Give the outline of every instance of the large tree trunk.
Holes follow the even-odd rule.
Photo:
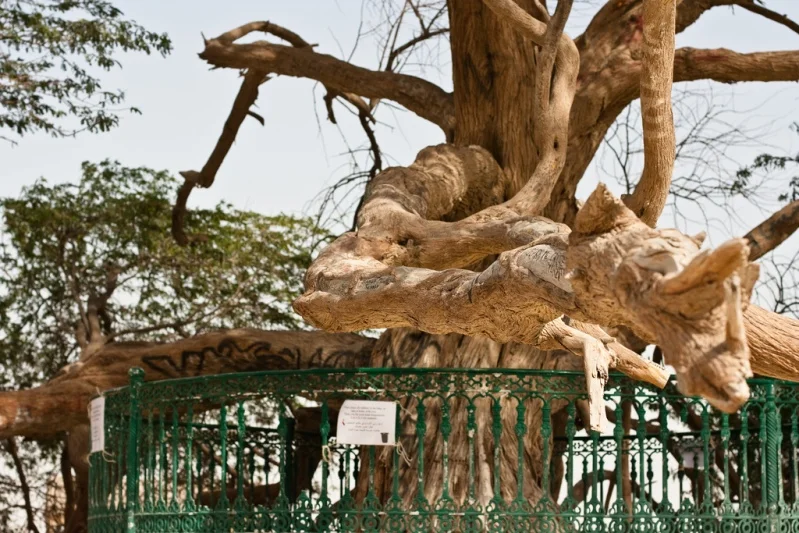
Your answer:
[[[532,140],[535,135],[534,96],[537,49],[506,21],[502,21],[482,2],[459,2],[449,0],[449,7],[456,122],[454,144],[462,146],[477,145],[489,151],[504,171],[504,183],[490,183],[478,194],[467,195],[439,218],[446,221],[460,220],[479,211],[512,198],[533,174],[539,161]],[[387,329],[372,354],[372,366],[409,367],[568,369],[583,370],[581,361],[565,351],[547,352],[530,345],[515,343],[502,344],[483,337],[473,337],[457,334],[434,335],[407,328]],[[457,503],[465,502],[469,490],[465,402],[450,403],[452,430],[449,451],[450,494]],[[441,428],[441,403],[431,401],[426,403],[425,464],[424,480],[425,496],[431,504],[441,496],[443,483],[442,457],[444,444]],[[477,425],[475,468],[476,497],[481,505],[486,505],[493,495],[494,471],[490,402],[479,402],[475,413]],[[541,426],[541,403],[530,403],[526,416],[528,436],[525,445],[525,496],[532,505],[541,497],[542,442],[538,431]],[[415,434],[415,401],[406,405],[401,414],[402,442],[411,462],[401,463],[400,484],[403,502],[410,507],[417,496],[417,452],[419,447]],[[517,447],[508,445],[501,450],[501,483],[503,496],[507,502],[516,494]],[[385,501],[391,492],[393,449],[381,449],[376,458],[375,491]],[[503,442],[515,441],[516,408],[511,403],[502,406]],[[367,455],[358,488],[358,496],[365,496],[368,480]],[[539,13],[536,0],[523,0],[518,3],[531,13]],[[474,270],[483,270],[494,258],[489,258],[473,266]]]
[[[577,370],[583,368],[578,359],[568,352],[546,352],[531,346],[517,343],[501,344],[488,339],[455,334],[433,335],[403,328],[386,330],[375,348],[372,359],[373,366],[396,367],[509,368]],[[470,490],[466,402],[459,399],[450,401],[449,474],[449,494],[457,504],[464,504]],[[487,399],[475,401],[475,420],[477,427],[475,436],[474,489],[478,504],[485,506],[494,495],[494,459],[491,404]],[[445,441],[442,429],[442,404],[440,400],[426,400],[425,404],[426,424],[424,443],[424,496],[432,505],[441,497],[444,481],[442,460]],[[420,448],[416,433],[416,400],[402,402],[400,426],[400,440],[409,460],[400,462],[400,498],[411,509],[418,496],[418,452]],[[542,426],[541,402],[528,402],[525,417],[526,428],[524,466],[524,495],[532,505],[542,496],[542,443],[539,431]],[[515,427],[517,420],[516,402],[502,401],[502,441],[500,465],[500,476],[503,498],[508,502],[517,494],[518,448],[510,443],[516,443]],[[375,493],[384,501],[392,494],[393,448],[379,448],[376,457],[374,484]],[[357,497],[364,498],[368,486],[368,454],[361,453],[365,459],[357,489]],[[560,406],[553,404],[553,413]]]

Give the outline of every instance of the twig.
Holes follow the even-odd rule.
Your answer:
[[[35,523],[35,517],[31,501],[30,493],[30,489],[21,459],[20,459],[17,445],[14,437],[6,439],[6,449],[12,459],[20,482],[20,486],[24,502],[24,508],[26,513],[28,530],[34,533],[40,533]]]

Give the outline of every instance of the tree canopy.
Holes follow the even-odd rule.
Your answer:
[[[104,88],[97,74],[121,66],[115,55],[121,52],[136,52],[168,54],[172,47],[167,34],[150,31],[125,18],[121,10],[106,0],[3,0],[0,4],[0,136],[13,141],[3,131],[19,136],[40,131],[56,136],[69,136],[81,131],[106,131],[118,124],[125,96],[123,91]],[[133,106],[129,111],[138,112]]]
[[[81,182],[52,184],[42,180],[24,189],[20,197],[1,200],[4,229],[0,260],[2,372],[4,386],[30,386],[54,375],[59,368],[77,359],[81,351],[94,349],[108,342],[131,340],[172,340],[212,329],[242,326],[297,329],[302,324],[290,308],[290,301],[300,293],[302,273],[310,262],[314,244],[325,236],[310,221],[283,215],[267,216],[236,210],[225,204],[191,212],[187,223],[203,237],[190,247],[179,247],[169,235],[171,191],[177,182],[168,173],[144,168],[128,168],[106,160],[98,164],[84,163]]]

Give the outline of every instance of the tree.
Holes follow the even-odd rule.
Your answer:
[[[106,131],[117,125],[124,100],[124,92],[104,90],[94,71],[109,70],[120,65],[113,55],[120,52],[136,52],[168,54],[172,44],[166,35],[150,31],[123,17],[123,12],[105,0],[4,0],[0,5],[0,122],[0,131],[8,130],[17,136],[42,131],[57,137],[69,136],[84,130],[92,132]]]
[[[371,145],[370,124],[380,102],[396,103],[441,128],[443,144],[422,149],[412,165],[366,173],[369,181],[357,211],[356,231],[345,233],[319,254],[305,275],[305,292],[293,305],[308,322],[331,333],[388,327],[370,354],[373,366],[585,368],[592,402],[583,422],[595,428],[604,413],[600,395],[609,367],[660,384],[663,370],[638,356],[613,336],[657,344],[678,375],[682,392],[702,395],[723,411],[734,411],[749,395],[745,379],[754,373],[797,380],[799,323],[749,303],[759,257],[781,243],[799,224],[796,213],[767,220],[742,239],[733,239],[711,251],[700,251],[703,238],[654,227],[669,196],[676,145],[671,106],[672,82],[706,79],[724,83],[799,80],[799,51],[740,53],[725,49],[675,48],[675,37],[706,13],[732,5],[796,31],[796,24],[753,0],[628,0],[603,2],[582,35],[572,39],[563,33],[573,1],[560,0],[552,14],[541,0],[486,0],[468,2],[402,2],[401,14],[419,25],[419,32],[403,45],[394,32],[380,69],[366,69],[322,53],[294,32],[270,22],[252,22],[206,41],[200,57],[212,66],[245,71],[242,86],[214,151],[201,171],[187,171],[173,211],[173,235],[185,246],[197,240],[183,229],[188,195],[196,187],[210,187],[237,132],[268,76],[282,75],[312,79],[324,86],[332,120],[334,105],[346,105],[357,114]],[[618,200],[602,185],[579,207],[575,188],[619,113],[640,96],[645,164],[629,195]],[[449,34],[454,92],[449,93],[423,78],[403,73],[396,59],[418,44]],[[51,415],[47,410],[23,422],[15,414],[64,383],[0,397],[7,434],[39,431]],[[525,494],[534,502],[543,491],[537,465],[544,442],[532,440],[528,445]],[[268,34],[288,44],[239,40],[254,33]],[[514,480],[513,457],[503,457],[502,475]],[[161,348],[177,361],[185,345],[177,343]],[[424,487],[433,497],[441,491],[440,479],[430,479]],[[437,449],[442,436],[430,433],[424,450]],[[415,483],[404,483],[406,501],[415,498]],[[436,25],[446,9],[450,31]],[[531,413],[534,428],[542,413]],[[379,150],[372,151],[377,170]]]
[[[285,216],[263,216],[221,204],[212,209],[193,211],[187,222],[205,237],[189,248],[180,248],[169,235],[169,193],[177,182],[166,173],[142,168],[128,168],[106,161],[99,164],[84,164],[80,183],[50,184],[42,180],[23,190],[21,197],[0,200],[4,227],[0,259],[0,389],[30,388],[60,373],[62,378],[81,371],[92,355],[105,349],[120,351],[132,345],[148,354],[137,362],[166,373],[190,372],[191,368],[172,366],[147,349],[150,343],[191,337],[201,332],[247,325],[265,330],[276,328],[300,329],[301,323],[289,304],[301,291],[301,274],[310,262],[313,245],[327,236],[307,220]],[[1,484],[2,500],[10,502],[19,495],[27,497],[23,505],[32,513],[31,500],[40,500],[50,472],[60,469],[61,440],[45,434],[43,441],[19,443],[8,439],[5,448],[12,461],[1,470],[13,488],[21,484],[20,492]],[[217,335],[218,341],[243,350],[254,343],[276,343],[267,331],[235,330]],[[219,369],[258,367],[258,360],[246,360],[228,349],[229,360],[206,363]],[[281,367],[297,363],[288,355],[261,363],[265,366]],[[104,365],[126,364],[112,356],[106,358]],[[51,407],[63,404],[66,398],[53,395]]]

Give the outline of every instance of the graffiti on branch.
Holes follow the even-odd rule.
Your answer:
[[[327,350],[320,346],[309,352],[298,347],[288,347],[274,348],[270,342],[264,341],[255,342],[242,347],[232,339],[225,339],[215,346],[207,346],[193,350],[185,350],[177,354],[158,354],[145,356],[141,359],[147,373],[153,372],[167,378],[188,377],[217,373],[331,367],[349,367],[368,366],[371,352],[370,347],[366,346],[360,350],[348,349]]]

